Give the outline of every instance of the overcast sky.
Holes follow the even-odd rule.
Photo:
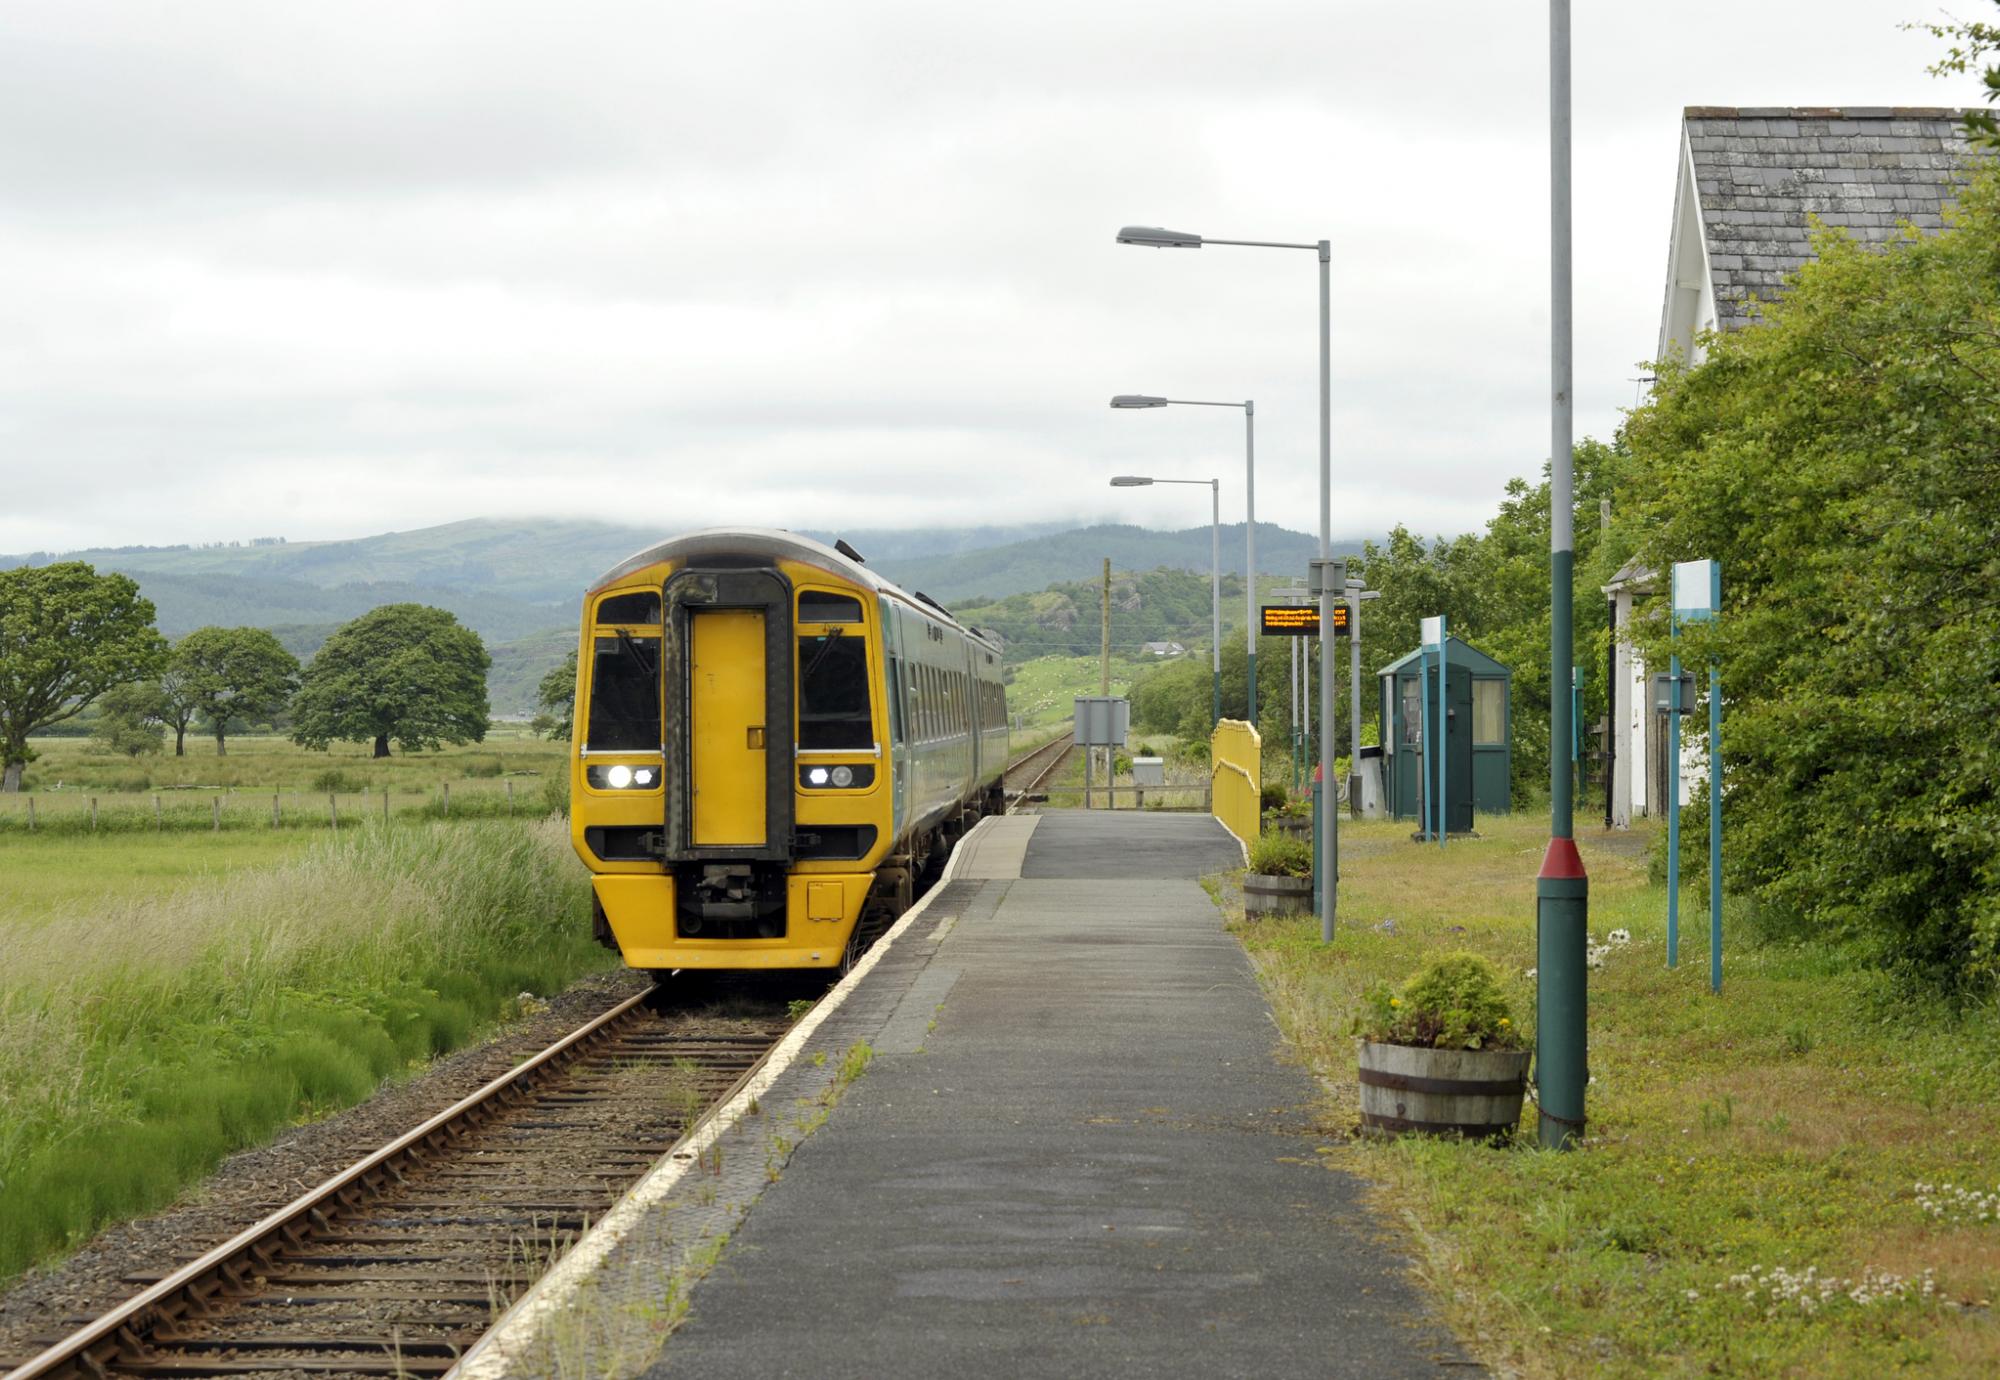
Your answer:
[[[1227,477],[1225,519],[1242,516],[1241,423],[1217,409],[1111,413],[1112,392],[1258,401],[1260,518],[1316,528],[1315,265],[1310,253],[1220,248],[1163,252],[1114,245],[1121,223],[1160,224],[1217,237],[1333,241],[1335,533],[1466,530],[1489,516],[1507,476],[1537,472],[1548,447],[1546,21],[1540,4],[1007,2],[536,3],[4,0],[0,39],[0,552],[120,543],[353,536],[486,514],[590,514],[672,530],[719,521],[826,527],[1108,518],[1182,527],[1207,518],[1196,491],[1106,489],[1117,471]],[[1581,2],[1576,22],[1578,433],[1609,435],[1657,338],[1680,108],[1689,104],[1964,104],[1975,84],[1925,75],[1941,44],[1896,26],[1935,12],[1922,0],[1703,0],[1664,6]]]

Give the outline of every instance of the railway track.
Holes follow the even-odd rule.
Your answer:
[[[1039,791],[1047,780],[1060,766],[1074,746],[1074,730],[1071,729],[1009,763],[1003,774],[1003,786],[1010,799],[1018,799]]]
[[[793,1021],[778,999],[749,1017],[657,1010],[657,987],[618,1004],[470,1096],[343,1170],[219,1247],[168,1271],[126,1277],[143,1292],[65,1336],[34,1339],[47,1348],[6,1375],[8,1380],[66,1376],[427,1376],[444,1374],[517,1296],[759,1064]]]

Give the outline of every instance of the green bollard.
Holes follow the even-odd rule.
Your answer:
[[[1539,1112],[1538,1142],[1547,1149],[1569,1149],[1585,1132],[1585,1090],[1588,1078],[1586,1051],[1587,1008],[1588,880],[1572,838],[1552,838],[1537,883],[1537,918],[1538,1008],[1535,1074]]]

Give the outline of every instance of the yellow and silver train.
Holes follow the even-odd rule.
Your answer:
[[[672,539],[633,556],[598,579],[583,601],[571,771],[571,834],[576,851],[593,873],[596,935],[638,969],[774,970],[845,966],[908,906],[919,878],[981,814],[1002,809],[1001,776],[1009,741],[999,647],[920,594],[909,594],[870,572],[843,542],[839,551],[783,531],[715,528]]]

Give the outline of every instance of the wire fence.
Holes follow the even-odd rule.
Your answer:
[[[443,820],[539,817],[554,808],[540,780],[442,784],[437,787],[346,791],[249,787],[165,789],[151,792],[111,792],[76,789],[0,796],[0,835],[213,831],[319,828],[337,832],[340,827],[397,818]]]

